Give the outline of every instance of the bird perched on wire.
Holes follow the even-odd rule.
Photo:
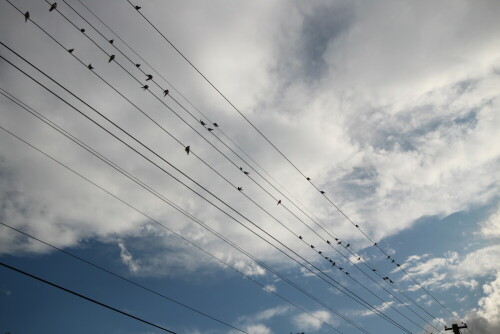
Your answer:
[[[88,69],[92,70],[95,68],[89,63],[88,67],[87,65]]]
[[[185,152],[189,155],[190,151],[190,146],[186,146],[185,148]]]
[[[372,269],[373,272],[376,272],[378,270],[376,269]]]
[[[214,128],[215,127],[219,127],[220,126],[216,123],[213,123]]]
[[[25,15],[24,13],[25,21],[26,22],[29,20],[30,16],[30,15],[29,11],[26,11]]]
[[[280,205],[281,204],[281,200],[282,199],[278,200],[277,205]]]
[[[350,243],[349,243],[344,247],[348,248],[350,245]]]
[[[139,6],[135,6],[133,7],[137,10],[140,10],[142,8]]]
[[[321,194],[325,194],[325,191],[320,191]]]
[[[200,124],[204,126],[207,124],[202,120],[200,118]]]
[[[169,90],[167,89],[163,91],[164,97],[169,94]]]
[[[309,177],[307,177],[306,180],[310,181],[312,179]]]
[[[50,12],[57,8],[57,3],[55,2],[52,4],[51,5],[49,11]]]
[[[71,55],[75,49],[73,47],[72,49],[68,49],[68,51]]]
[[[115,55],[111,55],[109,58],[108,63],[109,63],[115,59]]]
[[[207,128],[207,130],[211,132],[212,131],[215,129],[211,128]]]
[[[245,171],[242,172],[246,175],[249,175],[249,172]]]
[[[85,33],[85,29],[83,28],[82,28],[79,30],[83,33]]]
[[[331,244],[331,243],[328,239],[327,242],[326,240],[327,244]]]
[[[302,236],[298,236],[300,237],[298,238],[302,240],[303,239]]]
[[[152,80],[153,76],[151,74],[147,74],[146,77],[147,77],[146,81]]]
[[[242,191],[244,189],[241,187],[237,187],[237,190]]]
[[[114,39],[110,39],[109,42],[111,44],[115,43],[114,42]]]
[[[142,65],[138,63],[134,65],[137,67],[138,68]]]
[[[310,245],[310,247],[314,249],[315,247],[316,246]]]
[[[337,243],[339,246],[342,242],[343,241],[338,241]]]
[[[150,87],[147,85],[145,85],[140,88],[143,88],[143,90],[146,90]]]

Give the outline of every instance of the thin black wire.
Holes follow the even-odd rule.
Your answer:
[[[313,267],[324,275],[347,291],[349,293],[343,292],[352,299],[359,303],[361,300],[361,304],[367,304],[364,306],[374,309],[376,313],[388,321],[399,327],[403,330],[403,327],[387,316],[361,298],[350,290],[346,288],[341,284],[330,276],[326,274],[318,268],[313,265],[298,254],[282,243],[275,238],[271,235],[253,223],[253,222],[249,221],[253,225],[279,243],[297,256],[304,260]],[[107,55],[110,55],[103,49],[94,41],[86,35],[95,45]],[[76,28],[78,29],[78,27],[58,10],[56,9],[62,16]],[[170,165],[179,172],[185,176],[189,178],[189,177],[173,166],[167,162]],[[248,221],[249,220],[248,219],[235,210],[230,208],[244,218]],[[262,209],[259,205],[247,196],[245,195],[251,201]],[[120,65],[123,69],[133,77],[127,70]],[[210,194],[215,197],[220,201],[220,199],[212,193]],[[44,30],[38,25],[37,26],[44,31],[47,35],[48,33]],[[60,43],[56,41],[60,46],[64,48]],[[56,40],[52,36],[48,35],[54,40]],[[359,301],[353,298],[354,295]],[[141,82],[137,78],[136,81]],[[286,228],[286,226],[282,224],[282,226]],[[287,228],[292,234],[293,232]],[[133,136],[132,138],[137,141]],[[192,178],[191,180],[196,183]],[[159,99],[162,103],[164,102]],[[145,146],[142,143],[141,145]],[[267,211],[266,213],[270,214]],[[11,5],[11,3],[7,0]],[[80,61],[82,64],[84,63]],[[123,129],[119,129],[123,131]],[[131,135],[127,133],[129,136]],[[335,287],[341,291],[340,289]],[[170,109],[170,108],[166,105]]]
[[[6,268],[19,273],[46,284],[68,293],[103,307],[133,319],[166,332],[176,334],[175,332],[163,327],[138,317],[114,307],[108,305],[104,303],[83,295],[81,294],[46,280],[38,276],[28,273],[17,268],[9,265],[3,262],[0,262],[0,265]]]
[[[331,237],[336,238],[336,236],[325,229],[322,225],[317,222],[318,218],[315,220],[306,213],[278,189],[264,177],[222,140],[213,133],[212,134],[234,154],[246,164],[264,180],[289,201],[298,209]],[[388,290],[384,288],[370,276],[359,268],[343,254],[336,249],[330,243],[330,247],[340,254],[359,270],[384,290],[404,305],[404,306],[421,319],[439,331],[439,330],[404,303]],[[157,74],[165,80],[169,85],[173,87],[171,83],[162,76],[120,37],[93,12],[84,4],[78,0],[85,8],[105,26],[133,52],[142,60]],[[243,152],[250,160],[264,171],[264,173],[280,186],[285,191],[297,201],[300,205],[305,206],[281,185],[251,157],[218,127],[221,132],[229,141]],[[93,25],[67,2],[64,0],[62,1],[70,8],[102,37],[109,42],[107,38]],[[319,234],[283,204],[282,205],[285,209],[315,234],[321,239],[326,242]],[[411,302],[415,304],[435,320],[437,319],[419,305],[411,298],[398,288],[392,287],[395,291],[399,292]],[[205,114],[191,104],[189,100],[174,88],[174,90],[179,93],[182,97],[210,123],[213,123]],[[248,177],[272,198],[277,201],[276,197],[270,193],[251,177]],[[127,59],[130,63],[135,64],[126,54],[119,49],[116,45],[112,44],[115,49]],[[170,95],[168,96],[172,99],[194,119],[197,120],[186,108]],[[141,113],[146,114],[108,83],[100,77],[106,83],[119,94],[132,104],[134,107],[138,108]],[[208,142],[213,147],[237,168],[239,167],[217,148]],[[344,246],[349,252],[357,257],[361,256],[350,249],[348,249]],[[58,12],[76,28],[79,28],[60,12]],[[224,177],[203,161],[202,162],[227,181]],[[165,90],[153,79],[151,80],[163,91]],[[179,118],[181,117],[168,106],[166,106]],[[206,140],[200,133],[193,129],[190,125],[186,123],[189,126],[199,135]],[[146,72],[140,68],[138,68],[145,76]],[[378,278],[384,277],[377,271]],[[121,66],[127,73],[133,77],[133,75]],[[158,126],[165,131],[159,124],[152,120]],[[84,34],[87,38],[91,39],[88,35]],[[182,145],[176,138],[173,138]],[[365,263],[371,270],[372,268]],[[108,57],[110,55],[105,52]],[[150,119],[149,115],[145,115]],[[167,132],[171,137],[173,136]],[[92,40],[95,45],[96,43]],[[83,62],[79,61],[84,65]],[[388,284],[387,281],[383,280]]]
[[[136,13],[137,11],[163,38],[195,71],[225,100],[229,103],[231,107],[241,115],[265,140],[296,170],[318,191],[321,191],[292,161],[255,126],[231,101],[206,77],[182,52],[157,28],[140,10],[136,9]],[[386,256],[388,255],[376,242],[353,221],[344,213],[342,209],[337,205],[324,193],[322,194],[335,208],[348,221],[354,226]],[[438,300],[406,271],[399,267],[398,267],[404,274],[410,278],[423,290],[444,308],[448,312],[454,317],[463,323],[463,321]],[[130,0],[126,0],[134,9],[135,7]]]
[[[350,294],[342,290],[323,277],[300,262],[284,251],[273,244],[226,212],[218,206],[196,191],[184,183],[157,164],[129,145],[108,130],[75,107],[45,86],[2,56],[0,54],[0,57],[41,86],[64,102],[79,113],[119,141],[141,156],[156,167],[186,187],[194,193],[222,212],[224,214],[267,243],[314,275],[341,292],[361,305],[369,309],[368,303],[364,302],[362,298],[351,292],[347,289]],[[20,55],[16,54],[22,59],[26,61],[31,66],[57,84],[85,104],[91,108],[88,104],[49,76],[32,64],[24,59]],[[385,320],[398,327],[382,313],[381,317]],[[306,260],[306,262],[319,272],[323,273],[323,272]],[[97,111],[92,109],[102,117],[106,119],[113,124],[113,122],[108,119]],[[339,283],[327,275],[326,276],[338,284]],[[8,48],[3,42],[0,42],[3,45]],[[276,240],[273,236],[269,236],[273,239]],[[288,248],[292,253],[296,253]],[[298,253],[297,257],[301,257]],[[258,229],[261,229],[257,226]]]
[[[258,264],[271,272],[302,292],[306,292],[309,297],[334,312],[337,312],[323,302],[296,285],[287,279],[282,275],[238,246],[180,207],[143,182],[133,175],[117,165],[103,155],[93,149],[35,110],[25,105],[15,97],[0,93],[34,116],[98,158],[134,182],[191,220],[204,228],[208,231]],[[0,129],[8,133],[24,143],[93,185],[157,224],[161,227],[197,248],[201,251],[210,256],[249,279],[263,288],[267,291],[272,293],[281,299],[289,303],[319,321],[337,331],[338,330],[315,316],[301,307],[284,297],[269,289],[264,285],[207,251],[190,241],[132,205],[76,171],[35,146],[0,126]],[[341,314],[337,313],[337,315],[355,326],[348,318],[343,318]]]

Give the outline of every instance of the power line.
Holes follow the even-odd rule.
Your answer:
[[[166,328],[153,323],[138,317],[114,307],[108,305],[104,303],[91,298],[71,290],[63,287],[59,285],[46,280],[38,276],[28,273],[17,268],[9,265],[3,262],[0,262],[0,265],[6,268],[41,282],[56,288],[70,294],[98,305],[138,321],[161,330],[170,333],[175,334],[177,333]]]
[[[169,45],[194,69],[218,94],[242,117],[262,136],[294,169],[299,173],[318,191],[326,198],[345,219],[358,229],[368,240],[386,256],[388,256],[387,252],[380,247],[361,227],[348,217],[346,213],[312,182],[310,178],[305,175],[274,143],[265,135],[221,92],[197,67],[172,43],[148,18],[140,11],[138,7],[134,5],[130,0],[126,0],[154,30],[156,30]],[[397,267],[407,276],[417,283],[417,285],[437,302],[448,312],[454,317],[462,322],[462,320],[458,317],[436,298],[407,272],[400,267]]]

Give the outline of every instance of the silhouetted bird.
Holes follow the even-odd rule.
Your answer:
[[[244,174],[247,175],[250,173],[246,171],[245,172],[244,170]]]
[[[320,191],[321,194],[325,194],[325,192],[324,191]]]
[[[350,243],[349,243],[345,246],[346,248],[350,246]]]
[[[400,267],[400,264],[395,264],[399,267]]]
[[[360,261],[361,259],[361,257],[357,257],[359,258],[356,260]]]
[[[340,245],[342,242],[343,241],[339,241],[336,243]]]
[[[200,118],[200,124],[204,126],[207,124],[202,120]],[[240,169],[241,169],[241,168],[240,167]]]
[[[375,242],[374,245],[375,246],[379,245]]]
[[[355,224],[355,227],[359,228],[359,225]]]
[[[389,280],[389,278],[387,277],[382,278],[385,280]]]
[[[310,245],[310,247],[314,249],[315,247],[316,246]]]
[[[169,94],[169,90],[167,89],[168,90],[164,90],[163,95],[164,93],[164,97]]]
[[[115,59],[115,55],[111,55],[109,58],[108,63],[109,63]]]
[[[239,167],[240,171],[243,171],[243,168],[241,167]]]
[[[213,132],[213,128],[207,128],[207,130],[211,132],[212,130]]]
[[[333,238],[336,240],[334,241],[339,241],[339,239],[337,238]]]
[[[327,244],[331,244],[329,240],[327,240]]]
[[[134,65],[137,67],[138,68],[142,65],[138,63]]]
[[[318,251],[319,254],[322,254],[322,251]]]
[[[281,204],[281,200],[282,199],[278,200],[277,205]]]
[[[387,259],[390,259],[392,257],[389,255],[388,254]]]
[[[394,258],[391,262],[391,263],[395,263],[395,262]]]
[[[85,33],[85,29],[83,28],[82,28],[79,30],[83,33]]]
[[[312,179],[308,177],[306,179],[309,181]]]
[[[140,88],[143,88],[143,90],[146,90],[150,87],[147,85],[145,85]]]
[[[88,69],[93,70],[94,68],[90,63],[88,66]]]
[[[24,13],[25,21],[26,23],[30,17],[30,15],[29,11],[26,11],[25,15]]]
[[[216,123],[213,123],[214,128],[215,127],[219,127],[220,126]]]
[[[114,42],[114,39],[110,39],[109,42],[111,44],[115,43]]]
[[[389,282],[393,284],[395,283],[393,281],[389,279]]]
[[[302,236],[298,236],[300,237],[298,238],[302,240]]]
[[[378,270],[376,269],[372,269],[373,272],[376,272]]]
[[[147,74],[146,77],[147,77],[146,81],[152,80],[153,76],[151,74]]]
[[[189,155],[190,151],[190,146],[186,146],[185,148],[185,152]]]
[[[347,272],[344,273],[349,276],[349,273]]]
[[[133,7],[137,10],[140,10],[142,8],[139,6],[135,6]]]
[[[343,267],[339,267],[340,271],[341,270],[345,269]]]
[[[332,262],[332,266],[336,266],[336,262]]]
[[[49,11],[50,12],[57,8],[57,3],[55,2],[52,4],[51,5]]]
[[[329,257],[325,257],[327,256],[323,257],[327,260],[329,260]]]
[[[76,49],[73,48],[68,50],[69,53],[74,53],[72,52]]]
[[[242,191],[243,188],[241,187],[236,188],[240,191]]]

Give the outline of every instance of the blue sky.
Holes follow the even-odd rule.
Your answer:
[[[225,210],[258,233],[249,220],[267,232],[263,237],[302,263],[307,262],[340,283],[412,333],[433,332],[456,321],[433,298],[470,324],[474,333],[497,333],[500,326],[500,215],[498,189],[500,162],[499,65],[499,4],[493,1],[425,2],[416,3],[343,1],[287,2],[141,2],[141,10],[301,171],[429,292],[429,296],[398,270],[208,85],[126,2],[81,0],[161,74],[161,78],[100,23],[76,0],[66,1],[147,73],[152,73],[161,90],[61,1],[56,11],[48,12],[48,3],[19,0],[11,2],[30,17],[81,60],[179,140],[173,140],[135,108],[5,2],[0,12],[1,40],[151,148],[150,152],[98,117],[90,109],[1,46],[1,54],[101,124],[158,165],[216,203],[204,186],[224,201]],[[28,113],[5,97],[0,95],[0,125],[146,214],[141,214],[0,129],[0,214],[2,222],[252,334],[292,333],[356,333],[361,331],[333,313],[333,309],[371,333],[397,333],[404,332],[322,281],[130,150],[1,59],[0,87],[120,166],[261,262],[257,263]],[[42,277],[180,333],[236,333],[229,328],[0,226],[0,261]],[[0,272],[0,332],[155,333],[159,331],[2,268]],[[235,151],[242,147],[264,170],[235,156],[197,121],[201,109],[233,142],[214,130]],[[338,235],[362,260],[333,243],[336,249],[369,273],[365,275],[348,263],[324,241]],[[145,84],[186,121],[181,121],[162,104],[140,88]],[[197,159],[196,155],[229,180],[229,184]],[[242,165],[269,195],[238,169]],[[117,58],[111,63],[92,41]],[[275,185],[275,189],[248,167],[247,162]],[[285,282],[284,278],[315,297],[319,303]],[[61,16],[61,12],[82,29],[90,40]],[[176,99],[195,116],[191,117],[169,97]],[[159,156],[190,176],[190,180],[163,161]],[[336,267],[317,254],[334,258]],[[311,223],[310,217],[327,229],[329,233]],[[226,160],[208,141],[235,162]],[[395,282],[391,285],[381,279],[385,275]],[[136,81],[116,64],[124,65]],[[381,278],[366,268],[377,268]],[[163,89],[170,89],[170,96],[163,97]],[[222,261],[248,276],[222,265]],[[206,255],[190,242],[214,256]],[[191,155],[183,150],[190,144]]]

